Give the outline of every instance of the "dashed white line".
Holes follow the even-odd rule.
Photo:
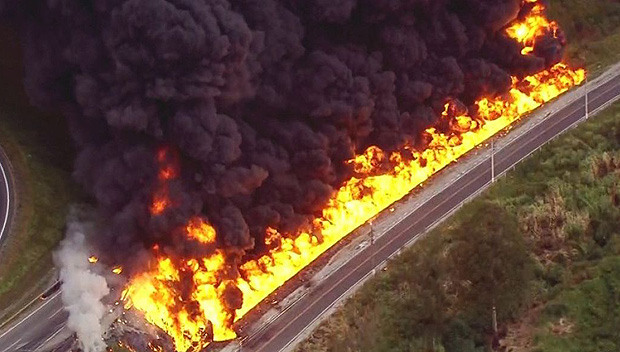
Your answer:
[[[6,335],[10,332],[15,328],[20,325],[27,320],[33,315],[52,301],[57,296],[62,292],[60,291],[57,292],[49,297],[47,301],[46,301],[40,306],[23,319],[14,325],[6,331],[1,335],[0,334],[0,339]]]
[[[9,346],[3,349],[2,352],[9,351],[11,348],[12,347],[19,343],[21,340],[21,338],[19,339]]]
[[[36,351],[38,351],[41,347],[45,346],[48,342],[58,335],[65,327],[67,325],[63,324],[48,338],[40,344],[39,344],[35,350]]]
[[[55,316],[59,313],[65,310],[65,307],[63,306],[60,308],[47,318],[49,319],[53,318]]]
[[[311,325],[318,319],[328,310],[332,308],[339,300],[341,298],[346,295],[355,287],[361,282],[365,280],[371,272],[368,272],[364,277],[359,280],[351,287],[342,294],[339,298],[334,301],[317,316],[313,320],[310,324],[306,325],[306,328]],[[489,182],[482,187],[475,193],[469,196],[465,201],[461,202],[454,207],[449,211],[440,219],[434,222],[430,227],[432,227],[442,219],[445,218],[445,215],[450,213],[460,206],[477,193],[482,190],[486,188],[489,184]],[[592,116],[618,99],[619,96],[616,96],[609,101],[594,110]],[[567,127],[563,129],[552,138],[553,139],[558,135],[560,135],[583,120],[585,118],[583,117],[572,123]],[[284,350],[292,344],[306,329],[302,329],[294,338],[288,341],[288,342],[280,351]],[[530,155],[535,151],[538,150],[549,141],[547,141],[539,146],[522,158],[513,164],[514,166]],[[612,87],[605,90],[601,93],[597,95],[595,99],[598,99],[608,92],[616,88],[618,85],[613,85]],[[481,164],[488,160],[483,160],[465,172],[467,173],[474,169]],[[533,139],[537,138],[541,135],[549,131],[551,129],[549,128],[544,131],[537,133]],[[411,213],[415,211],[422,206],[420,205],[413,210],[413,211],[406,214],[401,221],[408,217]],[[574,113],[581,109],[581,106],[567,114],[567,118]],[[291,307],[307,294],[307,292],[299,299],[289,306],[288,306],[286,310]],[[564,119],[555,122],[551,127],[554,127],[566,119]],[[503,159],[506,160],[511,156],[517,151],[513,151],[507,156]],[[337,268],[332,273],[336,271],[348,263],[344,263]],[[396,222],[396,224],[393,224],[386,232],[390,230],[400,222]],[[275,335],[268,340],[267,343],[275,339],[277,335]],[[511,142],[501,148],[500,151],[504,149],[509,145],[513,143]],[[501,173],[503,174],[506,173],[510,167],[509,167]],[[250,339],[259,334],[257,333],[251,335]],[[343,281],[346,277],[338,281],[336,285]],[[262,332],[266,327],[262,327],[258,332]],[[443,192],[448,187],[444,187],[439,193]],[[458,178],[459,181],[462,177],[463,173],[461,173]],[[416,240],[420,234],[419,234],[412,239],[412,240]],[[378,265],[374,268],[380,267],[383,263],[383,262]],[[328,291],[322,295],[319,299],[326,295]],[[523,133],[524,134],[531,131],[531,129]],[[407,247],[411,240],[404,246]],[[290,323],[285,326],[286,329],[290,324]],[[356,269],[360,267],[363,264],[360,264]],[[309,307],[304,310],[304,312],[309,309]],[[474,181],[470,181],[469,184]],[[283,314],[277,315],[279,316]],[[365,263],[366,261],[362,262]]]

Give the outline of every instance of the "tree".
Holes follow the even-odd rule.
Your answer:
[[[381,317],[382,324],[381,333],[381,348],[377,351],[385,351],[387,346],[394,346],[396,351],[441,351],[441,338],[445,330],[447,321],[449,317],[449,305],[445,283],[446,277],[444,260],[437,254],[442,252],[443,241],[438,238],[424,240],[414,250],[405,252],[397,261],[391,264],[385,282],[390,289],[383,297],[381,303],[383,310]]]
[[[472,317],[487,317],[474,321],[474,325],[480,325],[480,328],[487,328],[494,325],[494,310],[496,306],[500,319],[507,318],[516,312],[527,295],[529,284],[533,277],[534,267],[523,238],[519,232],[516,217],[499,204],[482,200],[475,202],[463,212],[458,215],[457,224],[449,229],[451,244],[448,251],[448,261],[453,275],[457,300],[464,311],[470,312]]]

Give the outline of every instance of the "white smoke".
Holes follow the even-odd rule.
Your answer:
[[[61,242],[60,247],[54,254],[54,261],[60,269],[60,278],[62,282],[62,299],[69,316],[67,326],[76,333],[84,352],[100,352],[105,350],[106,346],[102,336],[105,331],[101,324],[106,308],[100,300],[110,292],[104,277],[94,272],[92,266],[87,259],[90,255],[85,240],[85,225],[75,220],[69,220],[66,238]]]

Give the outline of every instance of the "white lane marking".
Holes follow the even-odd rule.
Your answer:
[[[344,297],[348,295],[353,290],[361,283],[365,281],[374,271],[384,265],[392,256],[400,251],[400,248],[388,256],[388,260],[384,260],[358,280],[335,300],[333,301],[324,309],[308,324],[283,346],[279,351],[280,352],[284,351],[300,337],[311,326]],[[449,216],[455,210],[471,199],[489,186],[491,182],[488,182],[465,199],[457,204],[430,225],[426,227],[424,231],[417,234],[402,247],[409,247],[410,243],[416,240],[425,232]],[[551,129],[564,120],[559,120],[544,131],[536,135],[533,139],[537,138]],[[534,152],[547,143],[544,143],[513,164],[515,165],[519,163]],[[502,161],[507,159],[517,151],[513,151],[506,157]],[[568,128],[561,130],[558,134],[564,133]],[[572,115],[576,110],[567,115],[568,116]],[[504,172],[504,173],[511,168],[509,166]],[[473,168],[464,173],[468,174]],[[473,182],[469,182],[467,185],[471,184]],[[576,121],[581,121],[583,117],[582,118]],[[268,341],[271,342],[273,338]],[[285,328],[289,326],[289,323]],[[572,123],[569,128],[573,125]],[[320,298],[324,296],[323,294]]]
[[[472,170],[484,163],[488,162],[486,158],[481,160],[465,171],[461,172],[455,180],[450,183],[448,183],[440,190],[429,196],[412,210],[406,213],[400,218],[379,234],[376,239],[380,238],[384,234],[390,231],[401,222],[403,221],[413,213],[423,206],[430,200],[439,194],[443,192],[454,183],[459,181]],[[572,104],[579,101],[582,98],[576,98],[575,100],[567,104],[559,110],[552,113],[550,117],[541,119],[539,122],[526,129],[513,140],[508,140],[505,144],[495,151],[496,155],[503,151],[524,135],[534,130],[546,121],[552,119],[554,115],[559,113],[566,109]],[[616,84],[605,90],[593,98],[589,98],[591,103],[600,98],[605,94],[619,86]],[[609,105],[615,101],[618,96],[616,96],[591,113],[592,116],[599,112],[600,108],[604,105]],[[328,277],[332,273],[338,270],[348,262],[345,262],[329,272]],[[583,107],[579,107],[566,114],[567,117],[580,110]],[[520,118],[512,123],[516,123],[520,121],[523,122],[525,118]],[[451,165],[449,164],[436,171],[439,172]],[[501,131],[488,138],[497,138],[497,137]],[[458,160],[465,157],[471,152],[469,152],[457,159]],[[612,81],[610,80],[600,85],[598,88]],[[421,185],[419,185],[411,190],[412,193],[414,189],[419,189]],[[564,130],[557,135],[564,133],[566,131]],[[393,206],[397,203],[395,202],[390,205]],[[594,92],[589,94],[592,95],[596,93]],[[541,108],[545,105],[542,105],[538,108]],[[480,146],[482,144],[478,144],[476,147]],[[551,126],[555,127],[556,123]],[[527,158],[531,153],[526,156]]]
[[[1,335],[0,334],[0,339],[10,332],[15,328],[20,325],[27,320],[41,309],[48,304],[53,301],[54,298],[58,296],[61,292],[62,291],[58,291],[47,299],[43,304],[36,309],[23,319],[21,320],[6,331]]]
[[[1,352],[9,351],[11,348],[12,347],[14,346],[21,341],[21,338],[19,338],[19,339],[9,346],[3,349]]]
[[[52,318],[62,311],[66,310],[65,309],[65,307],[63,306],[56,311],[50,316],[47,318],[50,319]]]
[[[412,210],[408,212],[401,218],[389,226],[378,238],[382,237],[382,235],[390,231],[400,223],[416,212],[434,198],[444,192],[455,183],[459,181],[473,170],[482,164],[489,161],[485,158],[465,171],[460,173],[456,179],[451,183],[446,185],[440,190],[418,205]],[[264,325],[251,335],[245,337],[243,340],[251,340],[266,329],[276,320],[285,313],[298,302],[310,293],[306,292],[289,305],[275,317],[271,319]],[[511,146],[516,140],[533,131],[544,122],[549,119],[545,118],[525,131],[515,139],[500,147],[495,153],[498,154]],[[581,109],[581,106],[566,114],[566,119],[554,120],[553,124],[543,131],[536,134],[532,139],[536,139],[553,128]],[[510,166],[499,175],[500,177],[508,171],[511,167],[520,163],[526,158],[546,144],[549,140],[531,151],[526,155]],[[617,84],[595,96],[592,101],[599,99],[608,92],[616,88]],[[349,261],[346,261],[333,270],[331,270],[327,276],[330,276],[349,263]],[[561,135],[569,128],[575,125],[575,123],[582,121],[586,115],[574,122],[568,127],[564,129],[554,136]],[[518,151],[518,148],[497,162],[496,165],[508,159]],[[437,222],[441,221],[444,217],[442,217],[429,226],[426,230],[433,227]],[[560,112],[573,103],[572,102],[553,114],[554,115]],[[600,111],[602,106],[591,113],[591,117]],[[613,102],[620,96],[616,96],[603,105]],[[359,255],[365,247],[356,252],[354,256]],[[477,191],[483,190],[488,184],[487,183]],[[475,192],[466,199],[468,199],[479,192]],[[418,240],[416,235],[412,240]],[[456,208],[452,208],[448,214]],[[409,247],[408,244],[403,247]],[[577,98],[574,102],[579,101]]]
[[[43,342],[37,346],[34,351],[38,351],[41,347],[45,346],[48,342],[58,335],[65,327],[67,325],[63,324],[52,334],[52,335]]]
[[[548,140],[540,145],[530,152],[524,157],[520,159],[504,170],[502,174],[506,173],[511,167],[519,163],[530,155],[534,152],[538,150],[548,142],[553,139],[557,136],[562,134],[579,122],[583,121],[585,115],[572,123],[567,127],[563,129]],[[361,282],[365,280],[372,271],[370,271],[360,279],[353,285],[342,294],[326,308],[317,316],[310,322],[312,323],[306,325],[306,328],[316,322],[325,312],[333,307],[342,297],[346,295],[355,287]],[[431,226],[427,227],[428,228],[432,227],[443,219],[454,210],[459,207],[470,199],[476,194],[480,191],[486,188],[490,183],[487,183],[478,190],[468,197],[463,201],[456,205],[447,212],[439,219],[434,222]],[[573,110],[567,114],[565,119],[555,120],[553,124],[543,131],[536,134],[532,140],[534,140],[543,134],[549,131],[553,128],[559,124],[564,121],[574,113],[581,109],[581,107]],[[294,338],[289,340],[287,344],[279,350],[282,351],[292,344],[299,336],[308,329],[302,329]],[[610,99],[599,107],[592,113],[597,113],[601,110],[604,105],[608,105],[618,99],[619,95],[617,95]],[[596,96],[594,100],[601,98],[605,94],[610,91],[616,88],[618,85],[616,84]],[[500,162],[508,159],[519,150],[513,150],[512,152],[499,161]],[[484,160],[484,161],[477,164],[473,167],[466,171],[464,174],[467,174],[481,164],[488,160]],[[497,152],[501,151],[510,145],[515,141],[512,141],[498,150]],[[355,270],[368,261],[366,260],[351,271],[355,271]],[[277,334],[269,339],[267,343],[271,342],[279,334]],[[331,290],[329,290],[318,298],[317,301],[327,294]],[[391,226],[386,232],[390,231],[390,230],[396,226],[399,222]],[[422,206],[420,205],[410,213],[406,215],[409,215],[417,210]],[[380,267],[386,261],[383,261],[373,269]],[[301,299],[297,299],[290,307],[289,305],[286,310],[299,301]],[[539,124],[527,131],[522,134],[524,135],[530,131],[534,128],[538,126]],[[341,279],[333,286],[337,285],[344,280],[347,276],[345,278]],[[285,327],[280,330],[283,330],[289,326],[290,326],[292,322],[288,323]],[[413,237],[412,240],[416,240],[421,233]],[[448,187],[444,187],[439,193],[442,193]],[[256,333],[251,335],[250,339],[258,334]],[[302,313],[303,314],[310,308],[306,308]],[[469,181],[466,186],[474,182],[473,181]],[[441,204],[445,203],[448,200],[445,200],[440,203]],[[457,181],[461,179],[463,175],[457,179]],[[409,216],[405,216],[401,221],[408,217]],[[383,246],[378,250],[382,249],[387,246]],[[342,265],[337,268],[340,269],[343,265]],[[265,329],[259,329],[259,332],[263,330]],[[390,257],[397,252],[394,252]],[[306,293],[301,297],[306,296]],[[389,241],[388,244],[392,242],[393,241]],[[434,211],[437,207],[433,208]],[[408,228],[409,230],[413,225]],[[592,117],[595,114],[591,114]],[[263,348],[259,348],[259,352],[260,350]],[[332,273],[336,271],[335,269]],[[560,112],[561,110],[557,112],[556,113]],[[407,244],[409,244],[410,240]],[[375,253],[379,251],[375,251]]]
[[[4,216],[4,220],[1,228],[0,229],[0,239],[1,239],[6,229],[9,217],[10,207],[10,201],[9,184],[8,186],[9,181],[2,163],[0,163],[0,171],[2,174],[4,180],[5,185],[6,197],[7,198],[6,203],[6,211]]]
[[[360,263],[352,269],[318,297],[315,301],[304,308],[298,316],[301,316],[311,309],[313,304],[319,301],[337,287],[341,283],[347,279],[358,269],[367,263],[370,262],[371,258],[375,256],[385,248],[391,245],[396,240],[395,236],[382,245]],[[273,336],[262,345],[264,346],[272,341],[284,330],[294,323],[294,319],[282,327],[279,333]],[[439,208],[452,199],[453,198],[448,198],[441,201],[432,208],[426,213],[430,213]],[[400,235],[407,232],[412,228],[419,224],[420,220],[418,219],[405,229],[397,234]],[[485,176],[482,174],[469,181],[461,188],[465,188],[471,184],[478,181],[479,178]],[[263,350],[263,346],[257,350],[258,351]],[[366,277],[370,272],[365,275]],[[333,306],[334,302],[331,303]]]

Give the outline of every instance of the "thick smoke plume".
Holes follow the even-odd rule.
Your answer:
[[[85,242],[85,226],[76,219],[70,219],[65,239],[61,243],[59,248],[54,254],[54,260],[60,271],[60,279],[62,283],[62,298],[65,308],[69,313],[67,326],[76,333],[84,352],[101,352],[105,350],[106,345],[102,338],[105,329],[100,325],[106,309],[101,300],[110,292],[105,278],[94,272],[88,260],[89,256],[89,250]]]
[[[526,76],[560,61],[564,44],[561,32],[539,40],[532,55],[520,55],[521,46],[504,34],[505,25],[530,11],[532,4],[516,0],[107,0],[92,1],[0,1],[0,10],[22,30],[24,47],[27,91],[33,102],[44,108],[62,110],[67,117],[78,151],[74,176],[95,198],[110,221],[109,232],[99,238],[99,245],[109,249],[110,260],[132,267],[128,254],[156,243],[180,255],[196,249],[195,243],[174,234],[192,216],[201,215],[216,227],[218,245],[244,256],[263,251],[266,226],[291,234],[321,210],[335,188],[354,174],[346,160],[373,144],[389,152],[406,144],[420,145],[419,132],[438,119],[448,98],[470,108],[476,98],[506,93],[511,83],[510,75]],[[163,147],[178,163],[178,175],[165,188],[171,204],[155,216],[150,209],[158,183],[158,153]]]

